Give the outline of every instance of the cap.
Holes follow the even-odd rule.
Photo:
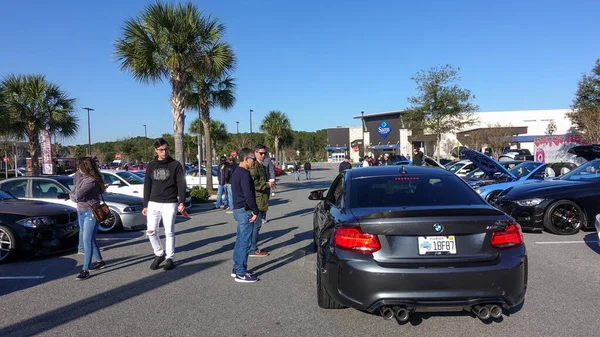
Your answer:
[[[387,153],[385,153],[384,156],[388,156],[389,158],[389,154]]]

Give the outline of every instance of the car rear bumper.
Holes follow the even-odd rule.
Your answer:
[[[123,228],[127,230],[132,230],[140,228],[145,228],[147,223],[147,217],[140,212],[133,212],[131,213],[120,213],[121,220]]]
[[[327,271],[322,274],[325,286],[330,296],[343,305],[371,312],[385,305],[402,305],[417,311],[438,308],[442,311],[451,307],[464,308],[483,303],[487,304],[496,303],[507,309],[517,306],[523,301],[527,285],[527,260],[525,246],[503,251],[499,264],[475,267],[443,268],[438,267],[432,268],[394,268],[379,266],[369,254],[356,259],[357,253],[336,250],[325,266]]]
[[[76,221],[51,228],[46,228],[42,227],[38,228],[30,228],[22,227],[18,230],[19,238],[19,242],[18,247],[22,252],[29,253],[33,255],[40,255],[52,252],[68,250],[77,247],[79,238],[79,231],[78,222]]]

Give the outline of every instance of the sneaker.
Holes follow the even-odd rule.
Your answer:
[[[76,280],[84,280],[90,277],[90,275],[89,271],[85,270],[82,270],[76,278]]]
[[[245,275],[237,275],[235,276],[235,280],[236,282],[247,283],[253,283],[258,281],[258,278],[257,278],[253,276],[248,273],[243,274]]]
[[[230,209],[229,207],[228,207],[227,207],[224,209],[226,212],[231,210]]]
[[[269,220],[265,219],[262,219],[262,224],[264,224],[268,223]]]
[[[165,265],[163,269],[165,270],[169,270],[173,269],[175,265],[174,264],[173,260],[170,258],[168,259],[166,259]]]
[[[269,255],[270,254],[264,251],[259,250],[254,253],[250,254],[249,253],[249,257],[265,257]]]
[[[84,251],[82,250],[78,250],[78,253],[76,254],[80,255],[84,255]]]
[[[237,274],[235,269],[233,268],[231,272],[231,277],[236,277]],[[247,271],[246,274],[251,274],[249,275],[253,274],[249,271]]]
[[[159,269],[160,265],[165,259],[165,255],[164,254],[160,256],[156,256],[153,261],[150,267],[150,269],[155,270]]]
[[[98,261],[94,263],[90,269],[90,271],[98,270],[101,269],[105,268],[106,265],[104,261]]]
[[[226,213],[229,214],[233,214],[233,210],[226,210]]]

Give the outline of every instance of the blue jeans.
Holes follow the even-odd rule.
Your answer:
[[[226,189],[227,189],[227,193],[228,203],[230,209],[233,210],[233,196],[232,191],[231,184],[227,184]]]
[[[306,179],[309,180],[311,179],[311,170],[305,170],[306,175]]]
[[[81,224],[79,224],[79,234],[78,251],[80,252],[84,251],[84,247],[83,232],[83,228]],[[79,220],[79,215],[78,218]]]
[[[91,210],[79,210],[78,213],[78,219],[80,230],[83,229],[83,234],[82,236],[83,240],[84,254],[83,269],[88,270],[92,260],[92,255],[95,257],[96,261],[102,261],[102,257],[96,242],[96,234],[99,226],[99,222],[95,219]]]
[[[243,275],[247,272],[248,250],[253,227],[249,220],[252,215],[252,211],[247,211],[242,208],[233,210],[233,216],[237,223],[236,241],[235,242],[233,254],[234,269],[237,275]]]
[[[258,251],[257,242],[258,244],[258,238],[259,232],[262,226],[262,219],[266,216],[265,212],[260,211],[257,216],[256,220],[252,223],[252,233],[250,243],[248,249],[248,254],[252,254]]]
[[[228,207],[229,203],[228,195],[227,194],[228,192],[224,185],[218,185],[218,188],[216,206],[218,208],[220,208],[222,200],[222,197],[224,197],[224,199],[223,203],[226,209]]]
[[[295,176],[296,180],[300,180],[300,173],[299,171],[295,171]]]

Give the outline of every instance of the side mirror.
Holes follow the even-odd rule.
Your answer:
[[[109,185],[117,186],[121,186],[121,182],[117,180],[113,182]]]
[[[69,198],[69,194],[67,193],[57,193],[56,199],[57,197],[57,199],[61,199],[68,200]]]
[[[323,200],[325,199],[324,194],[327,189],[323,189],[321,190],[317,190],[311,191],[309,196],[308,199],[311,200]]]

